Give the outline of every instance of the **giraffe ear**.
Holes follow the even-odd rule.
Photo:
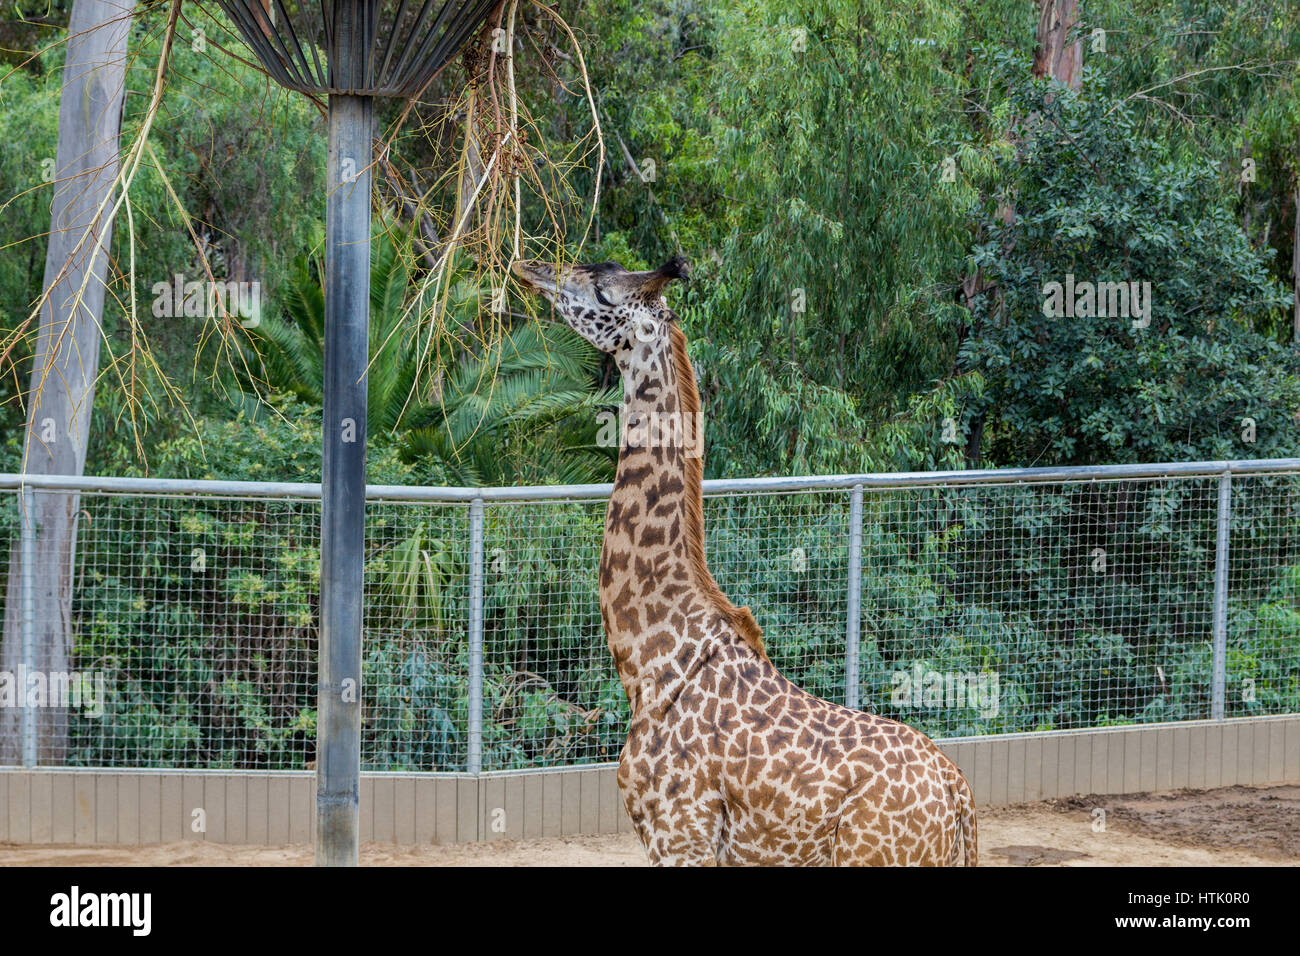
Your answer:
[[[691,267],[688,259],[683,256],[676,256],[667,261],[656,271],[667,280],[678,279],[684,281],[689,281],[691,274]]]

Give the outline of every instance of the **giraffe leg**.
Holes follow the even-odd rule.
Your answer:
[[[656,834],[646,847],[647,857],[652,866],[663,867],[706,867],[717,866],[718,862],[714,851],[710,848],[685,841],[675,834]]]
[[[718,866],[717,850],[722,817],[708,804],[683,804],[665,805],[656,801],[627,799],[628,811],[652,866]]]

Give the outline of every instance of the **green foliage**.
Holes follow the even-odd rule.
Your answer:
[[[961,367],[979,372],[987,385],[980,403],[971,407],[970,421],[983,419],[989,459],[1005,464],[1156,461],[1288,456],[1298,451],[1294,416],[1300,408],[1300,360],[1261,331],[1292,303],[1290,294],[1269,276],[1267,255],[1254,248],[1235,221],[1212,165],[1180,155],[1142,132],[1126,103],[1098,89],[1082,96],[1036,84],[1011,83],[1010,115],[1039,117],[1016,151],[1000,163],[1003,186],[1016,198],[1010,223],[990,202],[977,211],[982,240],[970,258],[990,284],[962,325]],[[1072,275],[1074,283],[1146,282],[1151,290],[1149,328],[1128,315],[1049,315],[1048,282],[1067,283]]]
[[[0,151],[0,269],[0,336],[18,328],[28,317],[42,289],[46,249],[41,237],[49,230],[49,191],[57,142],[57,125],[61,73],[56,70],[33,75],[19,70],[0,83],[0,142],[12,145]],[[31,339],[22,340],[14,354],[0,358],[0,432],[7,434],[19,429],[24,418],[17,398],[26,388],[30,367]],[[41,62],[49,67],[61,64],[61,55],[48,54]]]
[[[319,482],[320,474],[321,410],[281,397],[267,414],[254,417],[241,413],[232,420],[197,418],[194,429],[160,445],[159,454],[148,473],[153,477],[280,482]],[[368,479],[375,484],[400,484],[413,482],[413,468],[399,460],[396,449],[380,446],[368,456]],[[113,463],[117,475],[144,476],[144,464],[126,453]]]

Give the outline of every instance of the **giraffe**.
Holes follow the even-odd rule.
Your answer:
[[[607,640],[633,714],[616,777],[627,810],[652,865],[977,865],[976,821],[972,794],[962,773],[924,734],[899,723],[816,698],[791,683],[771,664],[753,613],[726,598],[707,567],[703,532],[700,400],[685,336],[663,293],[670,280],[689,278],[689,264],[680,256],[651,271],[629,271],[614,262],[560,268],[542,261],[516,261],[511,267],[526,288],[544,297],[567,324],[597,348],[613,355],[623,379],[623,422],[616,478],[607,509],[599,571],[600,608]]]

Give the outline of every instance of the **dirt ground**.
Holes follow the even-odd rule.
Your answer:
[[[1112,866],[1127,865],[1204,866],[1300,865],[1300,785],[1258,788],[1239,787],[1151,794],[1083,797],[979,810],[981,864],[996,866]],[[406,847],[372,843],[362,846],[361,864],[376,866],[645,866],[645,859],[637,840],[629,834],[438,846]],[[0,865],[310,866],[313,852],[309,846],[238,847],[188,842],[129,847],[37,846],[0,845]]]

